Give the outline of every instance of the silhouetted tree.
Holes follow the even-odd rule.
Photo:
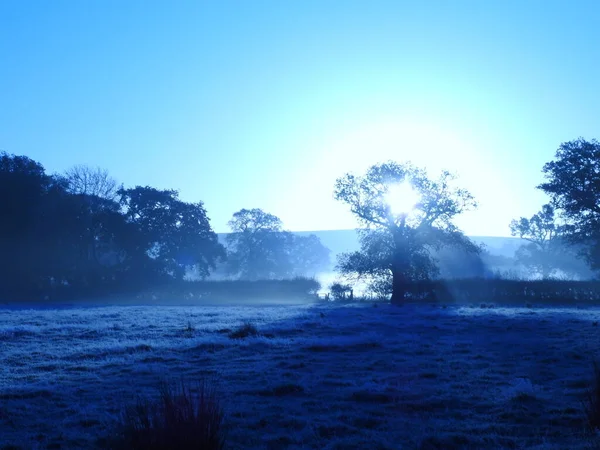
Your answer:
[[[118,202],[118,194],[120,187],[116,180],[111,177],[106,170],[82,165],[76,165],[65,172],[64,177],[68,191],[78,202],[80,209],[79,216],[84,226],[81,238],[82,246],[78,262],[78,269],[82,284],[91,287],[107,282],[107,278],[115,278],[116,265],[125,262],[124,247],[117,249],[115,242],[120,239],[115,235],[125,227],[116,224],[124,219],[120,212],[120,206]]]
[[[600,270],[600,143],[596,140],[588,141],[579,139],[561,144],[555,155],[555,160],[544,164],[543,171],[546,181],[537,187],[550,195],[554,206],[561,211],[561,217],[565,220],[564,235],[569,242],[580,246],[580,251],[594,270]]]
[[[436,262],[429,251],[449,245],[459,246],[474,252],[480,251],[452,222],[453,217],[476,205],[473,198],[466,190],[451,187],[453,178],[449,172],[443,172],[437,181],[430,179],[425,171],[408,163],[401,164],[390,162],[372,166],[364,176],[346,175],[336,181],[335,198],[349,205],[352,212],[366,228],[361,235],[361,251],[341,256],[338,266],[342,273],[378,279],[391,280],[392,304],[404,301],[408,282],[417,279],[426,279],[437,273]],[[395,212],[387,197],[398,183],[408,182],[420,196],[411,211]],[[402,197],[395,201],[405,201]]]
[[[24,156],[18,156],[1,153],[0,158],[0,249],[0,290],[13,295],[36,295],[48,289],[54,284],[66,282],[72,277],[76,269],[75,256],[78,252],[79,238],[82,232],[77,205],[68,193],[63,179],[47,175],[42,165]]]
[[[206,277],[215,266],[216,262],[225,255],[223,246],[218,243],[217,235],[212,229],[202,202],[188,203],[179,200],[177,190],[159,190],[149,187],[138,186],[132,189],[123,189],[119,191],[121,205],[128,223],[134,224],[139,231],[141,238],[137,240],[135,247],[130,249],[130,254],[135,260],[135,266],[143,272],[168,279],[182,280],[187,270],[192,269],[202,278]]]
[[[573,247],[568,245],[565,239],[565,226],[558,224],[554,207],[550,204],[545,204],[540,211],[528,219],[523,217],[518,220],[513,220],[510,225],[512,235],[528,241],[518,249],[515,256],[517,263],[525,267],[534,273],[539,274],[544,278],[548,278],[558,271],[569,277],[589,278],[591,273],[584,262],[579,259]]]
[[[289,247],[293,239],[293,234],[283,230],[282,222],[279,218],[260,209],[243,209],[235,213],[228,224],[232,232],[227,235],[228,261],[228,269],[230,274],[249,280],[281,278],[288,277],[293,272],[288,252]]]
[[[303,276],[313,276],[328,269],[331,263],[330,256],[331,251],[323,245],[319,237],[313,234],[306,236],[293,235],[291,240],[288,252],[292,269],[294,275]]]
[[[116,183],[104,171],[77,166],[64,176],[47,175],[42,165],[26,157],[0,153],[0,289],[0,294],[16,299],[50,295],[58,291],[72,295],[102,293],[124,288],[152,284],[165,280],[182,279],[185,271],[193,268],[201,278],[206,277],[217,260],[224,257],[224,251],[211,227],[202,203],[186,203],[179,200],[176,191],[161,191],[151,188],[120,189],[115,195]]]
[[[81,165],[77,165],[65,172],[64,179],[69,193],[79,198],[80,204],[88,210],[87,215],[92,216],[104,211],[111,211],[115,212],[120,210],[119,199],[119,191],[124,188],[118,185],[117,181],[112,178],[105,169],[93,168]],[[93,224],[88,224],[89,227],[93,228]]]
[[[68,183],[68,189],[70,193],[90,196],[112,201],[118,200],[118,193],[122,186],[119,186],[118,182],[110,176],[107,170],[99,168],[93,168],[83,165],[76,165],[65,172],[65,177]]]
[[[556,267],[554,267],[554,253],[561,250],[558,241],[564,231],[564,227],[560,226],[556,223],[554,207],[549,203],[543,206],[541,211],[535,214],[530,218],[521,217],[519,220],[513,220],[510,224],[511,235],[526,240],[530,244],[523,245],[517,250],[516,257],[519,263],[541,274],[543,278],[547,278]]]

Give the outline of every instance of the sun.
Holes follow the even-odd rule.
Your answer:
[[[394,215],[407,215],[414,209],[420,200],[420,196],[418,192],[417,193],[409,181],[404,181],[399,183],[393,184],[388,186],[387,191],[384,197],[385,202],[390,206],[391,210]]]

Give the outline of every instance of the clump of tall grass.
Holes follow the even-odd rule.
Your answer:
[[[183,331],[186,336],[193,336],[196,330],[195,326],[189,320],[186,326]]]
[[[182,382],[176,385],[160,384],[158,400],[139,398],[135,406],[126,409],[122,416],[118,436],[114,442],[113,449],[147,450],[188,449],[221,450],[225,448],[224,420],[224,412],[216,391],[204,381],[193,385]]]
[[[241,339],[246,338],[252,336],[258,336],[259,334],[258,330],[254,324],[247,322],[242,325],[236,329],[232,331],[229,335],[230,338],[235,339]]]
[[[600,430],[600,366],[597,361],[593,361],[593,377],[591,381],[591,384],[587,391],[583,402],[584,410],[588,424],[593,431]]]

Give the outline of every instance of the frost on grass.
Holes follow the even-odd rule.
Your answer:
[[[594,360],[593,365],[593,374],[590,382],[585,394],[584,402],[584,408],[589,427],[593,432],[600,432],[600,366],[598,362]]]
[[[242,339],[244,338],[258,336],[259,334],[258,330],[255,325],[249,322],[248,321],[229,333],[229,337],[233,339]]]
[[[241,307],[119,307],[28,310],[0,309],[0,428],[3,444],[31,448],[97,448],[107,444],[106,440],[119,426],[120,411],[143,398],[157,400],[156,384],[164,378],[193,380],[211,378],[218,380],[219,398],[227,414],[224,419],[228,448],[400,448],[442,449],[487,448],[587,449],[592,438],[583,402],[590,386],[591,359],[597,350],[599,310],[537,309],[492,307],[480,308],[479,303],[474,307],[433,308],[348,305]],[[253,324],[238,339],[229,337],[245,324]]]

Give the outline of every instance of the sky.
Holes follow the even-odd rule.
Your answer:
[[[579,138],[600,138],[600,1],[517,0],[487,1],[364,1],[338,0],[268,1],[96,0],[49,1],[4,0],[0,2],[0,151],[28,156],[42,163],[49,172],[61,172],[76,164],[103,167],[126,186],[144,185],[176,189],[184,201],[203,201],[215,232],[227,231],[227,221],[240,208],[261,208],[280,217],[288,230],[352,229],[358,225],[345,205],[333,199],[334,180],[348,172],[363,173],[370,165],[385,161],[412,161],[434,175],[445,168],[457,174],[457,184],[472,191],[480,206],[455,221],[469,235],[508,236],[511,219],[534,214],[548,198],[534,187],[542,181],[541,166],[552,159],[560,143]]]

